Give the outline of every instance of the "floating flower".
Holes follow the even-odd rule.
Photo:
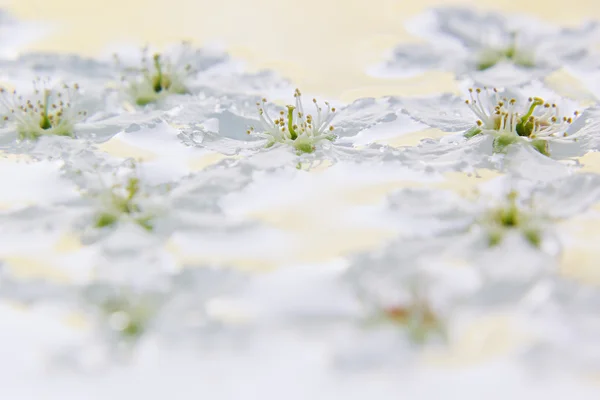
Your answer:
[[[187,270],[176,273],[172,272],[161,274],[149,280],[145,274],[131,280],[121,281],[118,273],[113,277],[106,277],[83,287],[79,294],[84,311],[93,318],[97,332],[108,345],[118,345],[117,350],[133,349],[140,339],[149,333],[171,337],[170,335],[196,329],[195,333],[199,334],[202,329],[215,322],[206,311],[206,304],[212,299],[236,289],[245,282],[245,275],[216,268],[208,267],[193,271]]]
[[[586,65],[593,56],[593,45],[597,39],[598,25],[591,23],[576,29],[571,29],[549,26],[537,20],[519,15],[489,13],[483,13],[463,8],[444,7],[431,10],[410,22],[407,27],[410,32],[430,41],[430,45],[408,45],[396,47],[391,57],[376,73],[388,75],[405,74],[409,71],[423,71],[433,68],[440,68],[462,74],[467,74],[481,84],[504,86],[521,85],[537,77],[541,77],[565,65]]]
[[[590,208],[600,197],[600,188],[596,187],[600,181],[600,177],[594,174],[578,174],[553,180],[543,183],[522,179],[509,175],[497,178],[476,190],[476,199],[467,199],[452,192],[429,189],[405,189],[388,198],[388,210],[391,218],[406,226],[399,229],[407,236],[416,238],[454,237],[455,249],[462,247],[480,252],[488,252],[489,248],[500,246],[508,237],[531,245],[536,249],[550,248],[554,237],[553,222],[560,221]],[[544,247],[547,238],[548,246]]]
[[[123,72],[123,79],[127,92],[137,105],[142,106],[156,102],[170,95],[190,93],[190,79],[198,73],[198,68],[206,67],[221,61],[223,57],[206,56],[199,50],[194,50],[189,42],[183,42],[175,51],[166,53],[155,53],[150,57],[148,47],[142,48],[141,66],[123,66],[118,54],[114,55],[117,65]]]
[[[151,64],[149,64],[147,50],[144,50],[143,57],[141,61],[143,66],[136,71],[140,74],[136,79],[128,81],[128,90],[131,96],[135,101],[137,105],[143,106],[157,101],[162,97],[171,94],[187,94],[188,90],[184,82],[191,72],[191,64],[186,64],[182,66],[172,63],[166,58],[157,53],[152,56]]]
[[[132,343],[141,337],[147,330],[151,322],[156,316],[159,311],[162,299],[166,294],[158,292],[149,292],[149,293],[131,290],[133,288],[121,288],[114,286],[105,288],[106,293],[100,299],[96,300],[98,318],[104,328],[121,340]]]
[[[64,136],[75,137],[75,124],[86,118],[88,112],[80,109],[78,103],[80,92],[79,85],[75,83],[71,86],[64,84],[58,89],[51,85],[50,81],[38,78],[33,82],[34,90],[31,96],[18,95],[16,91],[10,92],[0,87],[0,105],[4,110],[4,120],[14,122],[19,140],[35,140],[44,135]]]
[[[520,141],[529,144],[542,154],[549,156],[549,141],[563,142],[574,141],[585,131],[581,130],[575,134],[568,134],[570,124],[581,115],[578,111],[574,111],[569,116],[562,114],[556,102],[551,104],[538,97],[530,97],[526,105],[520,104],[516,98],[501,97],[496,89],[491,90],[478,88],[476,89],[469,89],[470,99],[465,102],[477,117],[476,126],[468,131],[465,136],[469,138],[482,133],[489,133],[495,136],[494,143],[494,151],[503,152],[507,146]]]
[[[113,226],[120,221],[129,221],[134,223],[149,231],[154,230],[154,225],[153,221],[157,215],[157,211],[150,201],[150,195],[142,189],[139,178],[134,169],[132,174],[125,179],[123,183],[116,183],[94,194],[99,203],[100,209],[96,214],[94,224],[96,228],[101,228]]]
[[[535,66],[535,57],[533,51],[520,43],[518,39],[518,32],[511,32],[506,36],[501,38],[500,43],[483,49],[475,56],[477,70],[485,70],[492,67],[501,62],[510,62],[517,66],[527,68],[531,68]]]
[[[280,117],[273,120],[266,111],[265,106],[267,100],[263,98],[262,101],[257,103],[260,120],[263,126],[262,132],[256,132],[253,127],[248,130],[247,133],[267,140],[266,148],[270,147],[277,143],[286,144],[292,146],[300,153],[312,153],[316,148],[319,143],[325,140],[330,141],[334,141],[337,136],[333,133],[334,127],[330,124],[335,115],[336,109],[327,102],[325,104],[327,108],[325,111],[318,104],[316,99],[312,99],[317,111],[316,118],[309,114],[305,113],[301,98],[301,93],[297,88],[294,95],[295,99],[295,106],[287,105],[287,111],[280,111]]]
[[[576,142],[582,137],[591,133],[599,127],[598,119],[583,117],[582,113],[574,109],[573,103],[566,100],[558,102],[545,101],[542,97],[525,97],[523,93],[537,92],[539,88],[535,85],[520,91],[512,91],[484,88],[469,88],[469,99],[461,100],[454,96],[448,95],[424,99],[408,99],[404,102],[405,112],[420,122],[447,131],[466,131],[463,137],[470,139],[480,135],[489,135],[493,137],[493,151],[497,153],[505,152],[510,145],[521,143],[531,146],[543,155],[550,156],[550,143],[560,144]]]
[[[453,322],[452,317],[462,302],[479,289],[480,281],[473,269],[458,267],[448,260],[448,251],[452,241],[446,238],[437,238],[429,240],[413,240],[404,238],[390,244],[380,251],[368,253],[355,257],[345,277],[355,291],[357,296],[366,306],[369,314],[373,314],[377,319],[396,324],[404,331],[411,343],[422,344],[432,339],[447,339],[446,334]]]
[[[506,196],[505,204],[487,210],[478,221],[488,233],[489,241],[489,245],[493,247],[501,243],[506,232],[510,230],[514,230],[519,231],[530,244],[535,247],[540,247],[542,239],[541,229],[535,212],[530,208],[526,209],[519,205],[517,201],[518,195],[516,191],[511,191]]]
[[[389,321],[406,328],[412,341],[419,343],[424,343],[432,334],[443,334],[444,331],[443,322],[440,317],[435,312],[428,303],[426,299],[421,298],[416,292],[407,304],[401,305],[389,306],[383,310],[383,314]]]
[[[480,239],[484,236],[490,248],[501,244],[505,236],[511,232],[520,233],[533,247],[540,247],[542,241],[543,229],[552,218],[544,210],[534,206],[532,197],[522,196],[530,202],[519,201],[516,189],[500,196],[484,196],[478,201],[467,201],[461,197],[447,192],[442,192],[426,189],[403,191],[389,200],[391,210],[396,218],[400,219],[404,223],[415,225],[407,230],[413,237],[433,237],[445,235],[460,235],[471,233],[472,243],[468,240],[464,242],[468,247],[474,244],[479,247]]]

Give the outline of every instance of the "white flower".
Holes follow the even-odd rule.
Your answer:
[[[524,84],[533,78],[541,77],[566,64],[573,65],[583,65],[593,57],[593,43],[597,39],[598,25],[593,22],[576,29],[561,28],[547,25],[535,19],[513,14],[484,13],[464,8],[441,7],[427,12],[409,23],[407,29],[412,33],[428,40],[430,45],[409,45],[396,48],[389,61],[376,73],[388,75],[399,74],[406,74],[407,70],[423,71],[432,68],[440,68],[453,71],[459,74],[468,74],[481,85],[512,86]]]
[[[542,154],[550,156],[548,141],[561,142],[577,141],[575,140],[588,130],[580,130],[576,133],[568,134],[570,126],[581,114],[577,111],[573,111],[571,115],[564,114],[556,103],[549,103],[538,97],[529,97],[526,103],[514,97],[510,98],[500,95],[497,89],[469,89],[470,99],[465,102],[478,118],[476,122],[477,126],[467,132],[466,137],[471,137],[481,133],[488,133],[495,136],[494,145],[494,151],[501,152],[509,145],[520,141],[531,145]]]
[[[80,109],[79,101],[80,89],[77,83],[70,86],[64,83],[60,89],[47,80],[37,79],[33,81],[34,91],[30,96],[21,96],[15,91],[10,92],[0,87],[0,106],[3,110],[4,120],[13,122],[16,127],[18,138],[22,140],[28,139],[33,140],[45,135],[65,136],[74,137],[76,124],[86,118],[88,112]]]
[[[489,247],[499,246],[507,236],[519,236],[535,248],[544,248],[544,238],[552,239],[553,229],[552,222],[561,220],[585,211],[600,199],[599,176],[594,174],[578,174],[544,182],[521,179],[508,175],[497,178],[480,186],[476,192],[478,198],[466,199],[451,192],[429,189],[405,189],[388,198],[388,216],[404,226],[403,231],[410,237],[425,237],[458,236],[469,233],[468,248],[474,243],[476,249],[487,251]]]
[[[518,231],[533,247],[540,247],[542,239],[541,225],[543,220],[542,216],[532,208],[532,204],[520,204],[518,201],[518,193],[515,191],[511,191],[506,196],[498,205],[487,208],[478,219],[479,225],[487,232],[490,248],[501,243],[506,233],[510,231]]]
[[[174,54],[165,54],[155,53],[150,57],[148,47],[142,49],[141,67],[122,67],[118,54],[114,55],[117,65],[123,69],[123,79],[128,93],[137,105],[143,106],[157,101],[169,95],[176,94],[185,94],[189,93],[188,81],[190,77],[197,73],[196,66],[191,64],[193,57],[199,52],[194,50],[189,43],[184,42]]]
[[[328,109],[324,110],[318,104],[316,99],[313,99],[317,113],[315,117],[310,114],[305,113],[301,98],[301,94],[297,88],[293,96],[296,98],[295,106],[287,105],[287,113],[282,110],[279,117],[273,120],[269,115],[265,109],[265,104],[267,100],[263,98],[262,101],[257,103],[260,120],[263,128],[261,132],[256,132],[253,127],[246,132],[248,133],[267,140],[267,147],[273,146],[276,142],[292,146],[300,152],[307,153],[311,153],[315,150],[317,145],[324,140],[331,141],[335,140],[336,136],[333,132],[334,128],[331,123],[335,115],[336,109],[327,102],[324,103]]]
[[[96,199],[99,208],[95,216],[94,227],[101,228],[112,226],[119,222],[131,222],[140,226],[148,231],[154,230],[154,220],[161,211],[161,207],[151,201],[150,194],[142,187],[134,165],[124,178],[114,175],[113,179],[116,183],[109,186],[105,184],[101,181],[102,189],[89,191],[88,194]]]
[[[451,237],[425,240],[410,240],[402,239],[391,243],[382,251],[366,254],[355,258],[346,278],[355,289],[357,295],[373,312],[405,329],[411,341],[421,343],[433,336],[444,335],[447,325],[460,303],[471,296],[480,287],[480,280],[472,269],[455,265],[446,258],[454,241]]]
[[[405,112],[420,122],[447,131],[457,131],[466,130],[464,135],[468,140],[480,134],[493,136],[493,152],[504,152],[511,144],[522,143],[532,146],[543,155],[550,156],[550,143],[564,144],[576,142],[580,138],[594,131],[599,125],[598,119],[589,119],[573,108],[572,102],[562,99],[558,102],[549,102],[540,97],[526,97],[523,93],[549,92],[534,85],[519,91],[512,91],[483,88],[469,89],[469,98],[460,104],[459,99],[453,96],[443,95],[439,97],[426,99],[408,99],[404,102]],[[548,93],[553,97],[557,97],[552,93]]]

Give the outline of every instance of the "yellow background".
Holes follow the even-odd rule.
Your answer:
[[[416,40],[407,35],[403,27],[403,22],[430,6],[451,4],[440,0],[403,1],[399,0],[94,0],[0,0],[0,4],[6,3],[17,17],[28,20],[47,20],[56,22],[58,31],[33,45],[34,49],[71,52],[94,55],[111,43],[126,41],[162,45],[183,39],[189,39],[200,45],[217,40],[222,41],[233,55],[246,59],[255,67],[273,68],[292,80],[305,91],[348,100],[363,96],[421,93],[452,89],[454,84],[450,74],[431,73],[417,79],[405,80],[383,81],[366,76],[363,71],[368,66],[381,60],[383,52],[402,40]],[[561,24],[569,25],[578,24],[584,18],[596,18],[600,16],[600,7],[597,0],[478,0],[464,0],[450,3],[485,9],[512,12],[519,11]]]

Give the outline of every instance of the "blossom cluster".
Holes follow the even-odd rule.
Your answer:
[[[158,348],[179,364],[206,373],[246,357],[254,363],[280,364],[269,358],[274,347],[289,364],[306,362],[324,374],[361,373],[356,382],[366,382],[373,372],[408,365],[416,380],[421,369],[435,376],[435,368],[422,364],[426,355],[443,354],[461,357],[470,331],[496,315],[518,333],[506,356],[511,368],[537,370],[540,365],[568,380],[598,372],[597,338],[600,322],[595,305],[600,292],[593,280],[598,271],[571,272],[579,265],[578,248],[595,249],[596,234],[581,234],[583,225],[599,221],[600,174],[593,170],[594,155],[600,150],[600,116],[597,103],[559,94],[543,78],[562,67],[594,71],[600,33],[595,22],[576,29],[548,27],[510,15],[483,13],[457,8],[437,8],[421,16],[409,27],[432,43],[424,47],[399,46],[385,63],[368,72],[383,75],[413,75],[437,67],[454,73],[460,92],[418,97],[359,98],[350,103],[304,95],[292,83],[272,71],[249,73],[234,68],[238,61],[215,49],[197,49],[188,41],[159,52],[144,46],[135,57],[130,50],[115,55],[114,61],[50,54],[22,54],[15,60],[0,60],[7,81],[0,90],[0,150],[2,154],[0,213],[0,314],[10,326],[8,345],[38,354],[40,370],[68,365],[87,375],[120,363],[133,372]],[[19,322],[40,324],[39,332],[21,335]],[[61,322],[73,316],[79,321],[69,326]],[[493,360],[484,360],[482,368],[495,368]],[[27,312],[14,308],[14,304],[29,305]]]

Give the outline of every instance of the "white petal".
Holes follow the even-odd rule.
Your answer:
[[[51,161],[29,162],[17,162],[0,159],[0,183],[3,189],[0,194],[0,202],[11,204],[48,204],[54,202],[70,200],[79,196],[76,185],[63,178],[61,175],[62,162]]]
[[[366,71],[370,75],[379,78],[408,78],[425,72],[432,69],[451,69],[456,64],[461,62],[461,54],[455,54],[455,57],[450,57],[453,48],[435,47],[429,44],[407,44],[398,46],[386,56],[386,61],[370,68]]]
[[[433,97],[411,98],[402,99],[403,111],[414,119],[431,127],[438,128],[447,132],[452,132],[465,131],[475,126],[477,119],[476,115],[467,107],[464,100],[457,96],[450,94],[442,94],[444,95]]]
[[[548,73],[550,71],[544,69],[519,67],[512,63],[508,62],[500,62],[495,65],[483,71],[473,71],[469,76],[478,84],[484,86],[499,87],[501,88],[518,86],[526,84]]]

